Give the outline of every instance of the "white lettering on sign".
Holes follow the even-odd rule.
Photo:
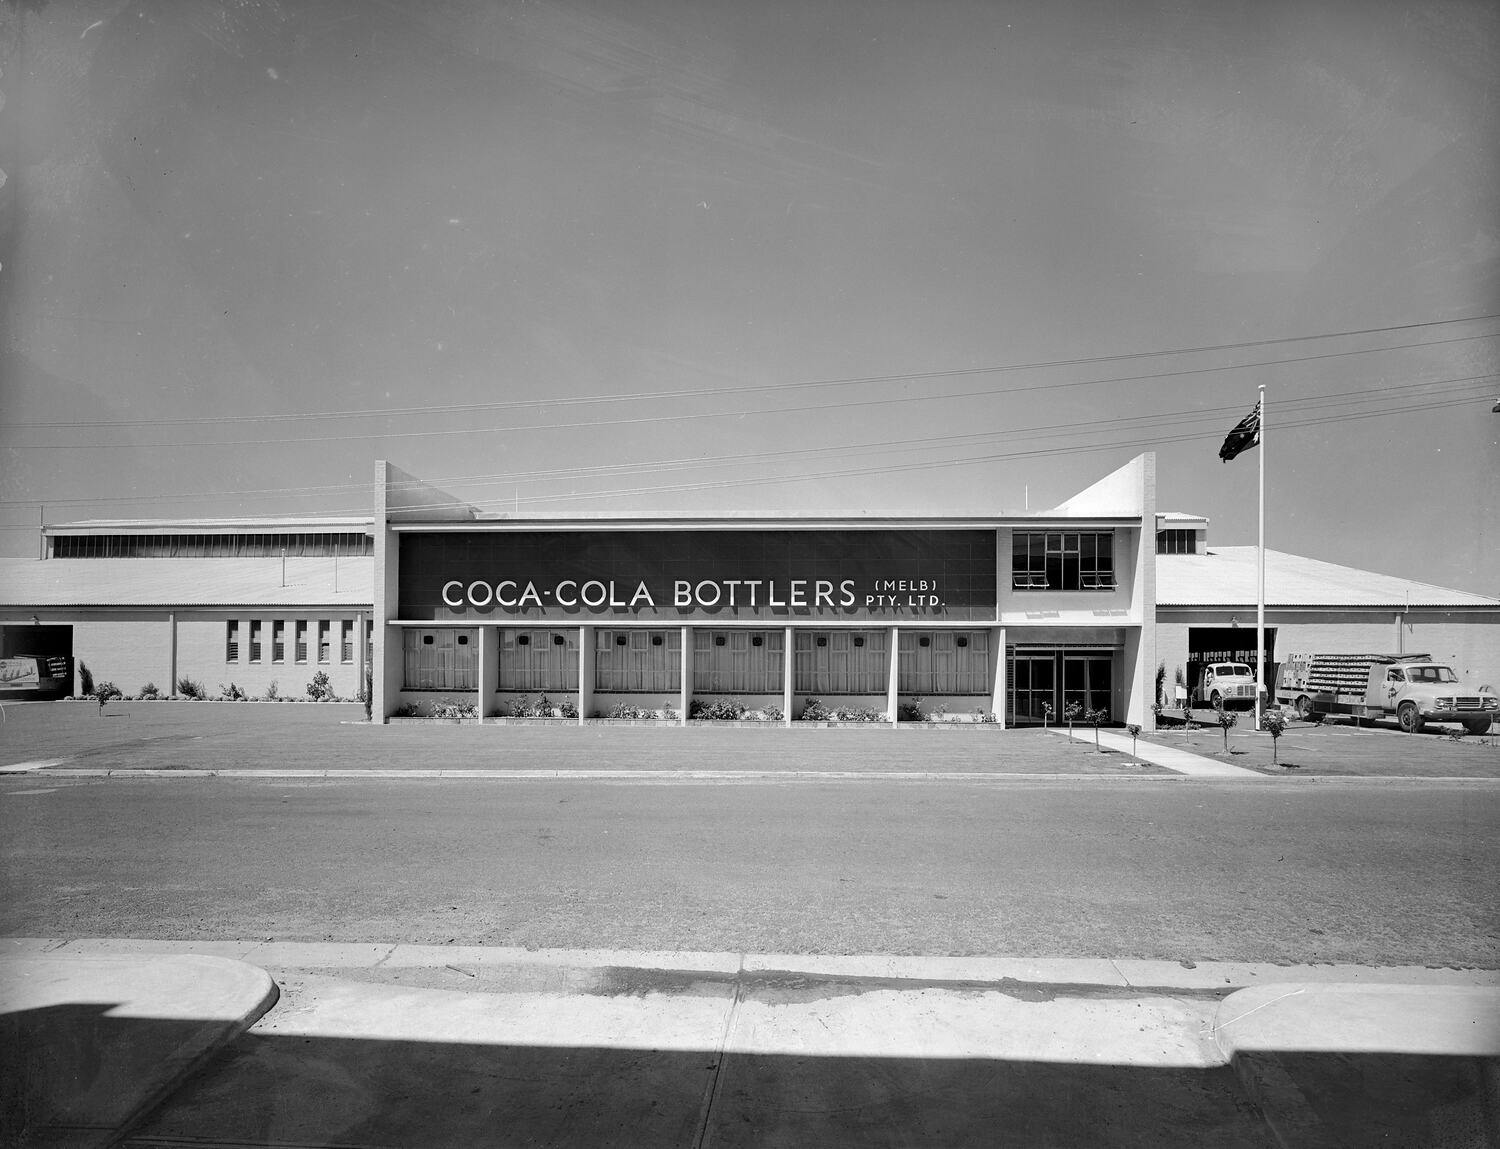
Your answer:
[[[623,609],[656,608],[656,601],[646,582],[641,580],[630,594],[614,580],[591,579],[582,583],[566,578],[543,592],[531,581],[504,579],[497,582],[449,580],[441,588],[442,602],[451,609],[499,607],[511,609],[542,608],[545,599],[562,608]],[[860,602],[855,580],[793,579],[783,581],[762,579],[692,580],[680,579],[673,581],[671,605],[679,610],[745,606],[781,609],[848,609]],[[941,605],[936,579],[883,579],[874,581],[874,592],[863,595],[863,606],[868,609],[935,608]]]

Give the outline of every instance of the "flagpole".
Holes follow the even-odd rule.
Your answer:
[[[1265,617],[1265,474],[1266,428],[1265,387],[1262,383],[1259,387],[1259,496],[1257,560],[1257,617],[1255,727],[1257,731],[1262,729],[1262,692],[1264,681]]]

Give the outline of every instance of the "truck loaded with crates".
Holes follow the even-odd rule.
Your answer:
[[[1194,705],[1211,707],[1215,709],[1254,708],[1256,689],[1254,672],[1247,663],[1231,662],[1213,662],[1203,665],[1192,684],[1191,701]]]
[[[1292,654],[1280,665],[1274,701],[1305,719],[1318,719],[1326,715],[1343,714],[1359,719],[1395,718],[1403,731],[1416,734],[1429,722],[1461,724],[1470,734],[1484,734],[1500,710],[1500,698],[1491,688],[1466,686],[1450,666],[1432,660],[1431,655],[1349,654]]]

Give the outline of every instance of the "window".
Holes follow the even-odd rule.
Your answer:
[[[1156,531],[1156,549],[1158,554],[1196,554],[1196,531],[1188,529],[1165,529]]]
[[[341,638],[341,662],[345,664],[352,664],[354,660],[354,620],[344,620],[340,622]],[[467,642],[467,636],[463,641]]]
[[[1112,589],[1116,586],[1113,561],[1113,534],[1108,532],[1016,532],[1013,536],[1013,585],[1015,589],[1081,590]]]
[[[294,623],[294,659],[296,663],[305,664],[308,660],[307,637],[307,620],[298,619]]]
[[[255,664],[261,662],[262,652],[262,622],[258,620],[252,620],[249,625],[249,638],[250,642],[249,659],[250,663]]]
[[[888,686],[886,631],[851,632],[843,630],[819,633],[802,630],[795,633],[795,668],[794,687],[797,693],[819,695],[844,694],[886,695]]]
[[[285,621],[276,619],[272,624],[272,642],[271,661],[277,665],[285,662]]]
[[[543,630],[519,631],[513,628],[501,628],[500,636],[498,689],[502,691],[576,691],[578,687],[578,632],[571,629],[565,632]]]
[[[330,636],[331,624],[329,620],[318,620],[317,627],[317,660],[319,664],[329,664],[331,656],[331,647]]]
[[[678,692],[681,680],[681,631],[677,630],[655,632],[639,629],[620,631],[602,629],[596,632],[595,651],[595,689],[601,693],[637,693]]]
[[[405,629],[402,633],[404,669],[403,688],[409,690],[475,690],[477,685],[474,654],[475,646],[470,640],[472,631],[445,629],[419,630]]]
[[[989,631],[966,632],[940,631],[922,634],[902,630],[899,634],[898,691],[906,695],[990,695]]]
[[[239,663],[239,625],[237,620],[229,620],[227,624],[226,647],[226,663]]]
[[[784,658],[784,631],[753,632],[738,630],[718,632],[699,630],[694,632],[693,689],[695,693],[781,693],[783,688]]]

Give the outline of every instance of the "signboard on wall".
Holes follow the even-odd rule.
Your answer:
[[[994,621],[997,602],[996,534],[993,530],[603,531],[519,531],[410,532],[400,535],[398,617],[407,620],[739,620],[923,620]]]

